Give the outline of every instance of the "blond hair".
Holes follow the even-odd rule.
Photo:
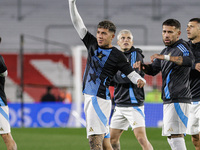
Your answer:
[[[119,40],[121,35],[124,34],[130,34],[131,38],[131,40],[133,40],[133,36],[131,31],[126,29],[124,29],[120,31],[117,36],[117,40]]]

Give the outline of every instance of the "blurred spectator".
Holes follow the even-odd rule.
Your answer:
[[[60,91],[60,93],[58,97],[58,101],[60,102],[67,103],[71,103],[72,101],[71,93],[66,89],[68,88],[62,88]]]
[[[56,100],[55,96],[51,93],[52,87],[48,86],[47,88],[47,92],[42,96],[41,101],[42,102],[55,102]]]

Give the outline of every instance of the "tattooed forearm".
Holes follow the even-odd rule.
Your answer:
[[[174,59],[172,59],[173,61],[172,62],[176,63],[178,65],[182,65],[183,61],[183,57],[182,56],[178,56],[176,57],[170,56]]]

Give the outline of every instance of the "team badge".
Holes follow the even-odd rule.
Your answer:
[[[101,52],[97,54],[97,57],[101,60],[103,60],[101,59],[107,55],[105,55],[103,54],[102,51]]]

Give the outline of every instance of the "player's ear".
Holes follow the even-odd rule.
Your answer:
[[[181,35],[181,31],[178,32],[179,36]]]
[[[113,40],[115,36],[115,35],[113,32],[112,37]]]
[[[178,39],[180,37],[181,33],[180,29],[178,32],[177,30],[178,34]]]

